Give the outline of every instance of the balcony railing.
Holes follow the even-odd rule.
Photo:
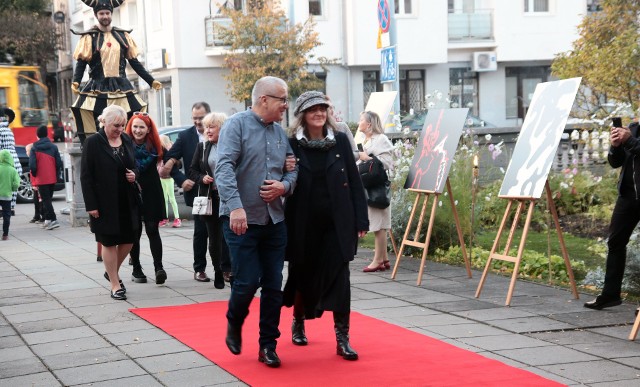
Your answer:
[[[477,10],[472,13],[448,13],[448,33],[449,41],[460,41],[493,40],[493,10]]]
[[[211,17],[206,17],[205,21],[206,47],[220,47],[225,46],[220,36],[221,28],[225,28],[231,25],[231,18]]]

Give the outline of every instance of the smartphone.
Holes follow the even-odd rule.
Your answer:
[[[358,151],[363,152],[364,152],[364,151],[363,147],[361,143],[358,143],[357,146]]]
[[[612,126],[617,128],[618,127],[622,127],[622,122],[621,117],[613,117],[612,120]]]

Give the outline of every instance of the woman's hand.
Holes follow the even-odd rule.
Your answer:
[[[208,174],[204,176],[202,180],[203,184],[207,184],[208,185],[214,182],[214,178],[211,176],[209,176]]]
[[[371,159],[373,157],[371,157],[367,154],[364,152],[359,152],[359,160],[366,161]]]
[[[365,237],[368,231],[358,231],[358,237],[361,238]]]
[[[132,183],[135,181],[136,177],[135,172],[129,169],[126,169],[126,178],[128,182]]]
[[[98,217],[99,219],[99,211],[97,210],[90,210],[92,211],[88,211],[88,214],[92,217],[97,219]]]

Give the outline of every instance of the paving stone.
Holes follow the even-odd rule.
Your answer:
[[[634,357],[640,355],[640,345],[637,343],[629,341],[625,342],[617,342],[613,346],[611,342],[568,345],[567,347],[595,355],[600,357],[609,359],[614,358]]]
[[[25,345],[25,342],[17,335],[16,335],[14,331],[14,335],[0,337],[0,349],[2,349],[14,347],[21,346]]]
[[[111,345],[102,338],[98,336],[91,337],[69,340],[62,342],[56,342],[33,345],[29,347],[39,356],[44,357],[63,353],[85,351],[91,349],[108,347]]]
[[[532,333],[527,335],[551,343],[561,345],[604,343],[608,343],[613,346],[617,345],[618,342],[614,339],[603,335],[593,334],[593,332],[592,332],[579,329],[575,330]]]
[[[53,370],[76,367],[86,365],[102,363],[128,359],[125,355],[115,347],[110,346],[96,349],[89,349],[84,351],[68,352],[52,355],[43,356],[42,360],[49,368]]]
[[[150,387],[163,386],[160,382],[156,380],[153,376],[149,375],[143,375],[141,376],[137,376],[115,379],[117,380],[110,380],[99,382],[92,382],[90,385],[93,387],[114,387],[114,383],[123,386]]]
[[[127,378],[132,376],[145,375],[145,371],[132,360],[123,360],[82,366],[57,370],[54,370],[54,373],[64,385],[73,385],[84,384],[113,379]]]
[[[16,360],[27,359],[34,357],[33,352],[25,345],[20,346],[5,348],[0,351],[0,362],[12,361]]]
[[[204,366],[206,367],[194,368],[153,374],[163,383],[168,386],[185,387],[207,386],[228,383],[236,383],[240,381],[232,375],[216,366]]]
[[[489,351],[495,351],[511,349],[538,347],[548,347],[552,345],[542,340],[538,340],[517,334],[505,334],[507,335],[484,337],[458,338],[458,340],[464,343]]]
[[[135,358],[154,356],[163,354],[183,352],[191,351],[191,348],[173,339],[163,340],[148,342],[141,342],[134,344],[125,345],[118,347],[130,357]]]
[[[486,336],[493,336],[504,335],[506,331],[478,323],[463,323],[465,324],[450,325],[430,326],[424,328],[427,330],[449,338],[473,337]]]
[[[37,321],[69,317],[73,317],[73,314],[66,309],[63,308],[59,309],[38,312],[20,313],[7,316],[6,317],[8,321],[15,325],[27,322]]]
[[[575,327],[569,324],[542,317],[530,317],[526,318],[518,318],[506,320],[492,320],[490,325],[513,332],[518,333],[538,332],[542,331],[574,329]]]
[[[46,372],[47,369],[38,358],[34,357],[30,357],[32,358],[15,360],[12,361],[0,362],[0,374],[2,379],[7,378],[32,374],[37,373]]]
[[[185,369],[206,367],[211,365],[211,361],[194,351],[189,352],[183,352],[142,358],[138,358],[137,361],[145,370],[153,374],[157,374],[163,372],[167,372]]]
[[[14,387],[19,386],[42,387],[46,387],[61,386],[62,384],[49,372],[42,372],[26,375],[21,376],[6,378],[0,378],[0,387]]]
[[[26,334],[38,332],[46,332],[61,329],[85,326],[86,324],[81,320],[75,316],[68,317],[45,320],[25,322],[15,325],[16,330],[21,334]]]
[[[483,309],[495,309],[497,305],[486,302],[475,300],[466,300],[457,300],[454,302],[447,301],[447,302],[432,303],[428,304],[422,304],[436,310],[446,312],[457,312],[474,310]],[[456,313],[459,315],[461,313]]]
[[[16,334],[16,332],[11,326],[7,325],[3,325],[1,326],[0,327],[0,337],[4,337],[14,335]]]
[[[142,319],[139,319],[131,321],[122,321],[97,324],[92,325],[93,329],[94,329],[101,334],[106,335],[115,333],[130,332],[134,332],[140,330],[145,330],[154,327],[153,325]]]
[[[409,302],[401,300],[390,298],[376,298],[378,299],[367,300],[353,301],[351,304],[354,309],[366,310],[373,309],[391,308],[407,306],[412,305]]]
[[[555,346],[551,347],[544,347],[524,348],[496,351],[497,354],[533,366],[537,366],[553,364],[558,364],[580,362],[598,360],[598,358],[583,352],[560,346]]]
[[[581,383],[590,385],[599,382],[606,382],[608,383],[618,381],[635,380],[640,381],[638,370],[631,367],[626,366],[607,360],[592,361],[538,366],[542,369],[555,374],[558,374]]]
[[[495,320],[506,320],[516,318],[531,317],[538,316],[535,314],[513,308],[506,308],[503,306],[496,307],[494,304],[492,307],[484,307],[470,310],[450,311],[453,314],[473,320],[487,322]],[[493,305],[486,303],[481,303],[484,305]]]
[[[87,326],[80,326],[78,327],[66,328],[49,331],[24,334],[23,339],[30,345],[64,341],[81,338],[97,337],[96,331]]]
[[[622,358],[614,357],[610,359],[614,361],[636,368],[640,370],[640,356],[635,356],[631,357],[626,357]]]
[[[114,345],[119,346],[130,344],[135,344],[141,342],[146,342],[171,339],[172,337],[160,330],[154,327],[148,327],[147,329],[125,332],[106,334],[104,337]]]
[[[609,381],[602,383],[593,383],[589,384],[590,386],[595,387],[637,387],[640,382],[639,378],[635,378],[633,379],[626,380],[612,381],[614,382]]]
[[[21,314],[25,313],[38,312],[50,310],[62,309],[64,307],[56,300],[52,298],[48,300],[36,302],[19,304],[20,305],[4,306],[0,307],[0,312],[5,315]]]

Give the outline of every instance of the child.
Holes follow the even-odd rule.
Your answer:
[[[20,183],[20,178],[14,166],[14,161],[10,151],[5,149],[0,151],[0,207],[2,211],[3,223],[2,236],[2,240],[7,240],[11,216],[11,204],[13,192],[17,191]]]
[[[170,202],[174,216],[172,227],[176,228],[181,227],[181,222],[178,209],[177,203],[175,198],[174,189],[174,179],[170,177],[166,178],[161,178],[161,182],[164,194],[165,202],[165,206],[167,217],[169,213],[168,210],[168,205]],[[161,135],[160,138],[162,142],[163,147],[167,150],[171,149],[172,144],[170,138],[165,135]],[[162,227],[165,226],[169,223],[169,219],[164,219],[158,225]],[[164,165],[164,161],[160,161],[157,165],[158,171],[160,172]]]

